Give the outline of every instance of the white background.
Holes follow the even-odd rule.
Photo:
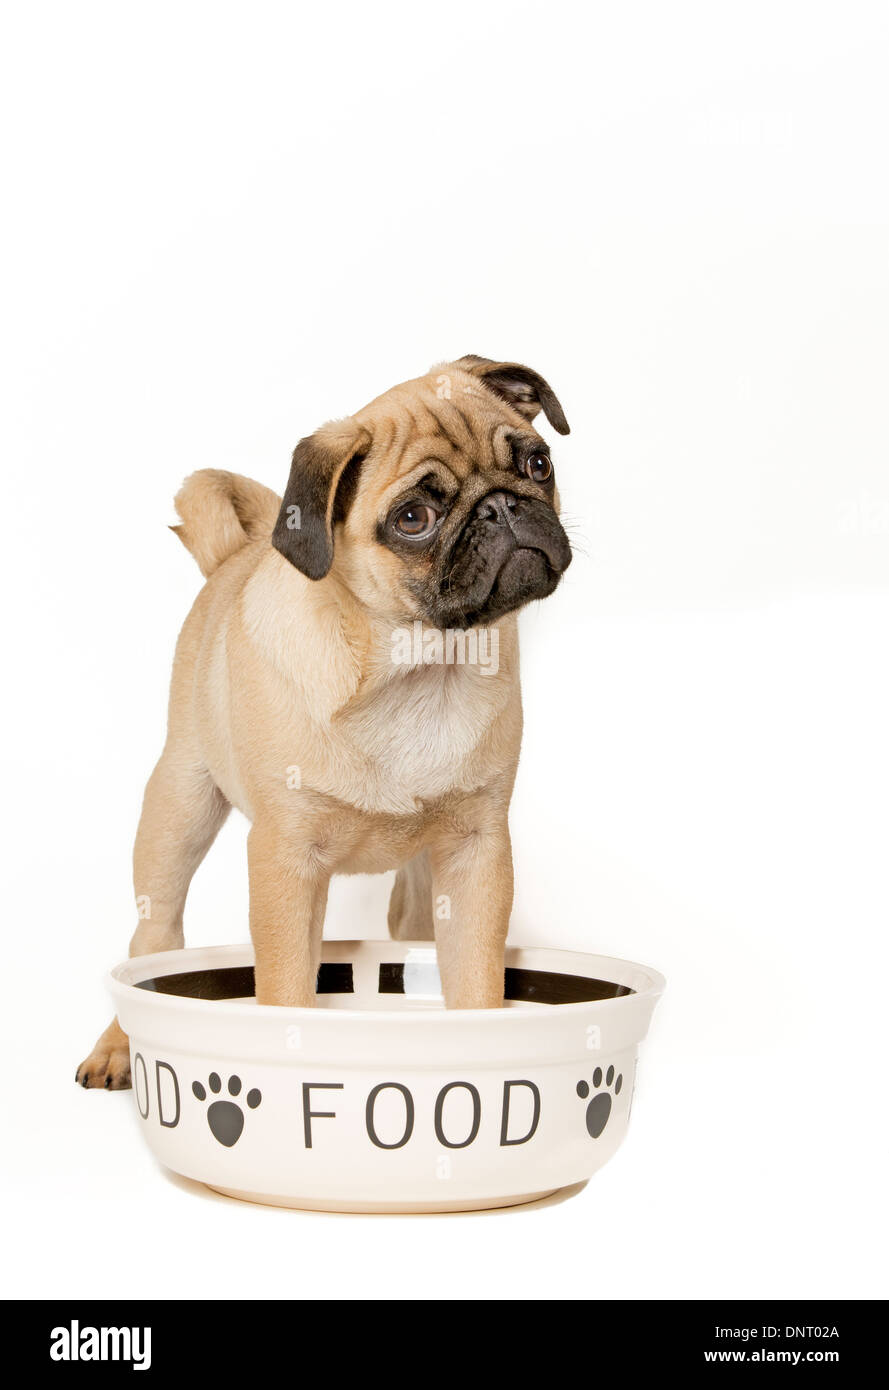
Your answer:
[[[103,4],[7,6],[2,31],[4,656],[4,1278],[9,1295],[606,1298],[884,1295],[889,648],[887,8],[860,4],[394,4]],[[660,967],[669,981],[642,1056],[631,1132],[614,1161],[571,1201],[501,1215],[402,1219],[317,1216],[241,1206],[165,1176],[141,1144],[129,1096],[79,1091],[73,1071],[109,1015],[102,975],[125,952],[133,924],[129,856],[144,782],[161,747],[174,636],[201,582],[192,560],[165,529],[181,477],[203,465],[246,471],[281,491],[296,438],[438,361],[468,352],[528,362],[552,381],[573,428],[554,454],[577,557],[558,594],[523,619],[526,740],[512,814],[518,876],[512,939],[622,955]],[[195,882],[186,927],[191,945],[246,937],[245,824],[233,817]],[[383,935],[387,880],[339,882],[327,920],[329,935]]]

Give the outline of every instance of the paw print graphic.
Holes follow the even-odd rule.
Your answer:
[[[206,1113],[210,1130],[219,1143],[227,1147],[233,1147],[240,1137],[244,1127],[245,1117],[240,1104],[234,1099],[240,1095],[242,1084],[238,1075],[231,1075],[226,1088],[231,1099],[212,1101]],[[256,1109],[262,1101],[261,1092],[255,1088],[246,1093],[246,1105],[251,1109]],[[222,1084],[220,1076],[214,1072],[209,1075],[208,1084],[210,1092],[217,1095],[221,1092]],[[203,1102],[207,1097],[207,1091],[201,1082],[195,1081],[191,1088],[197,1100]]]
[[[611,1113],[613,1100],[612,1095],[616,1096],[621,1092],[624,1077],[619,1073],[615,1078],[615,1068],[611,1064],[604,1076],[605,1089],[601,1089],[603,1085],[603,1072],[600,1066],[593,1071],[592,1084],[593,1095],[586,1108],[586,1126],[591,1137],[597,1139],[603,1133]],[[579,1098],[587,1100],[591,1093],[591,1086],[585,1079],[577,1082],[576,1091]]]

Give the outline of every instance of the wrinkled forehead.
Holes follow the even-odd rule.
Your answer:
[[[436,462],[453,474],[457,484],[477,472],[510,467],[515,438],[539,438],[532,425],[471,375],[450,366],[392,388],[355,414],[355,418],[371,433],[374,486],[382,489],[408,478],[423,463]]]

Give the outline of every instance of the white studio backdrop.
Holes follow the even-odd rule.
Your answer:
[[[889,11],[870,4],[565,4],[183,5],[47,4],[6,8],[0,38],[4,213],[2,229],[5,664],[3,776],[7,1090],[8,1294],[466,1297],[871,1296],[883,1295],[881,1177],[886,1161],[884,1012],[889,674],[889,452],[887,448]],[[573,429],[553,450],[575,560],[558,594],[522,619],[526,736],[512,813],[517,879],[513,940],[635,957],[664,971],[669,983],[644,1052],[630,1138],[613,1163],[571,1202],[506,1217],[385,1222],[292,1216],[218,1202],[164,1178],[141,1148],[126,1098],[76,1091],[73,1071],[109,1014],[101,977],[125,952],[134,921],[129,858],[144,783],[161,748],[173,643],[201,576],[167,528],[182,476],[206,465],[249,473],[281,491],[297,438],[437,361],[469,352],[527,362],[552,381]],[[194,883],[185,925],[191,945],[246,938],[246,825],[233,816]],[[388,878],[338,881],[327,916],[330,936],[384,935]],[[190,1258],[171,1265],[163,1234],[173,1219]],[[231,1269],[221,1257],[235,1240],[256,1257]],[[495,1240],[504,1260],[499,1281],[479,1256]],[[139,1260],[128,1260],[125,1233],[138,1211]]]

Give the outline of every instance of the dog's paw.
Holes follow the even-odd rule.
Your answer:
[[[131,1086],[129,1045],[127,1036],[115,1019],[98,1040],[89,1056],[81,1063],[76,1072],[76,1082],[84,1088],[114,1090],[126,1089]]]

